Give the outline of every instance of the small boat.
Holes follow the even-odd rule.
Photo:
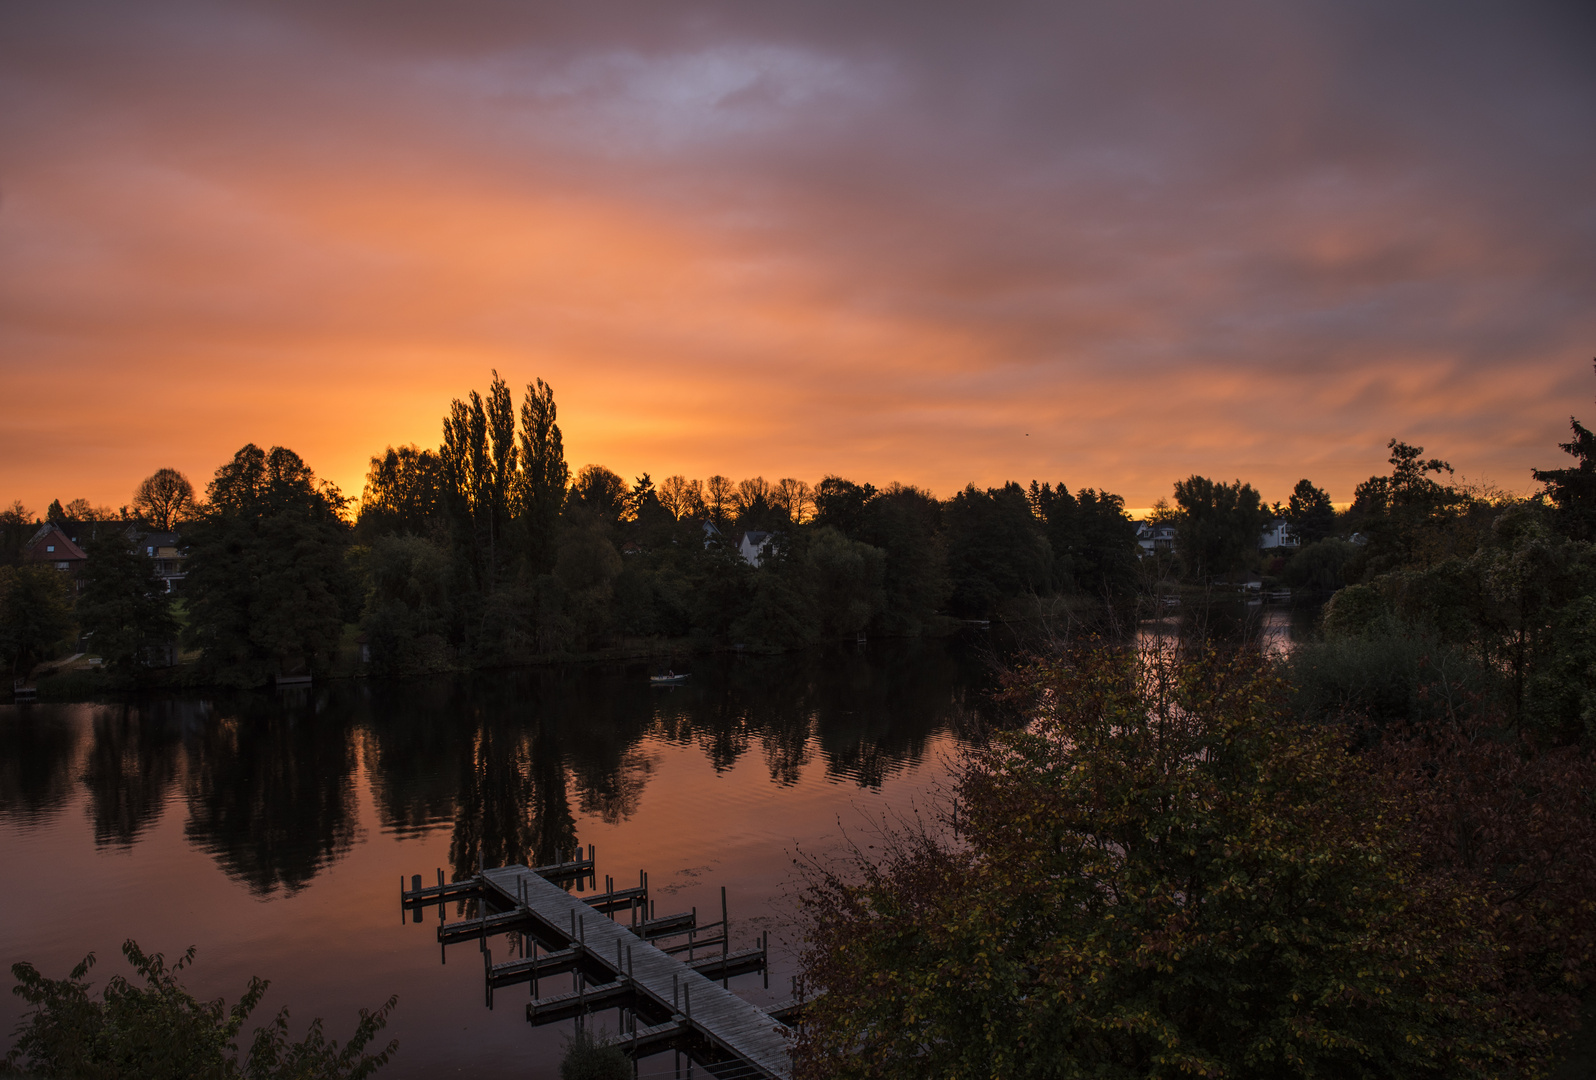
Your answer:
[[[668,672],[663,675],[656,675],[650,676],[650,683],[655,686],[672,685],[683,683],[689,678],[689,674],[677,674],[673,672]]]

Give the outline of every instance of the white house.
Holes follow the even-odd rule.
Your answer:
[[[1142,522],[1137,527],[1137,541],[1143,556],[1172,552],[1175,545],[1175,529],[1173,525]]]
[[[744,560],[757,569],[772,552],[778,540],[776,534],[760,531],[747,531],[742,534],[739,545],[739,550]]]
[[[1294,549],[1300,546],[1300,540],[1286,520],[1277,518],[1268,525],[1260,536],[1259,545],[1260,550]]]

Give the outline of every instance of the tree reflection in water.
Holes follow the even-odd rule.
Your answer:
[[[191,841],[215,857],[223,869],[259,895],[302,890],[321,868],[347,852],[357,834],[352,786],[355,759],[350,710],[326,690],[279,695],[241,695],[220,706],[188,748],[186,794],[190,819],[185,832]]]
[[[735,769],[751,753],[776,787],[796,785],[819,767],[830,780],[878,788],[893,771],[921,760],[938,732],[967,732],[992,677],[979,653],[946,641],[909,639],[775,656],[716,655],[693,658],[691,681],[663,691],[648,685],[646,665],[585,665],[397,682],[337,682],[307,692],[179,698],[113,706],[39,706],[0,712],[0,813],[29,823],[59,808],[82,782],[97,845],[131,847],[146,835],[176,791],[184,796],[187,838],[258,896],[298,892],[357,841],[356,765],[365,766],[379,829],[409,837],[448,827],[450,868],[457,879],[485,864],[552,862],[578,847],[578,814],[617,824],[635,815],[670,746],[697,748],[716,771]]]
[[[0,816],[32,824],[60,809],[71,796],[82,725],[79,716],[93,707],[78,707],[66,710],[47,706],[27,705],[13,708],[0,723]]]
[[[159,701],[142,705],[114,705],[97,708],[92,725],[92,740],[81,779],[88,792],[96,845],[130,847],[159,816],[177,779],[181,735],[186,721],[204,721],[204,703]]]

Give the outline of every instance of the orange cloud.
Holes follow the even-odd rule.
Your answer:
[[[1564,177],[1589,174],[1587,72],[1530,21],[1487,35],[1463,21],[1438,32],[1441,51],[1507,50],[1528,74],[1510,91],[1474,88],[1446,62],[1387,56],[1381,37],[1328,7],[1257,21],[1241,6],[1207,22],[1144,27],[1079,13],[987,24],[939,14],[914,34],[858,14],[789,21],[710,5],[700,22],[654,12],[539,22],[484,5],[446,27],[413,10],[368,39],[328,14],[182,8],[182,18],[114,9],[98,24],[37,12],[0,15],[0,445],[0,499],[125,502],[146,473],[173,464],[200,483],[244,441],[288,444],[353,494],[370,455],[391,443],[435,444],[446,404],[499,372],[517,386],[541,376],[555,387],[572,464],[598,461],[622,472],[904,479],[946,494],[965,484],[1040,479],[1106,487],[1145,507],[1190,472],[1247,479],[1276,499],[1306,475],[1340,498],[1383,463],[1386,438],[1406,437],[1475,474],[1521,489],[1591,394],[1584,368],[1596,319],[1579,285],[1596,277],[1593,195]]]

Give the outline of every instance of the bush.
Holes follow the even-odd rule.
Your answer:
[[[806,887],[804,980],[813,997],[796,1048],[797,1076],[819,1078],[956,1076],[1146,1078],[1435,1078],[1533,1075],[1547,1059],[1549,1028],[1492,994],[1503,978],[1501,951],[1487,923],[1493,907],[1461,878],[1431,873],[1406,823],[1410,810],[1384,773],[1347,751],[1340,731],[1291,723],[1285,690],[1260,660],[1099,648],[1036,664],[1011,683],[1033,722],[969,753],[957,789],[956,833],[926,828],[889,832],[885,849],[837,868],[814,864]]]
[[[269,1024],[256,1030],[246,1059],[239,1061],[235,1039],[270,984],[255,977],[238,1003],[228,1009],[223,998],[201,1003],[183,988],[176,977],[196,955],[192,947],[170,967],[161,954],[146,955],[131,938],[123,944],[122,953],[143,981],[142,987],[119,975],[110,979],[98,1001],[90,996],[86,976],[95,959],[92,952],[62,980],[47,979],[27,962],[13,964],[14,992],[32,1006],[3,1065],[5,1071],[25,1070],[38,1076],[93,1080],[351,1080],[370,1076],[396,1052],[397,1040],[373,1055],[365,1047],[385,1025],[395,997],[374,1013],[362,1009],[356,1030],[344,1047],[324,1037],[321,1018],[314,1019],[303,1041],[290,1042],[286,1007]]]
[[[1363,721],[1380,730],[1394,724],[1428,725],[1457,710],[1468,709],[1494,695],[1496,678],[1460,649],[1445,644],[1418,629],[1391,623],[1370,636],[1333,638],[1296,644],[1287,662],[1286,672],[1291,688],[1293,710],[1300,719],[1315,722]]]
[[[598,1038],[584,1029],[578,1029],[568,1043],[560,1068],[560,1080],[632,1080],[633,1066],[630,1058],[618,1047],[600,1042]]]

